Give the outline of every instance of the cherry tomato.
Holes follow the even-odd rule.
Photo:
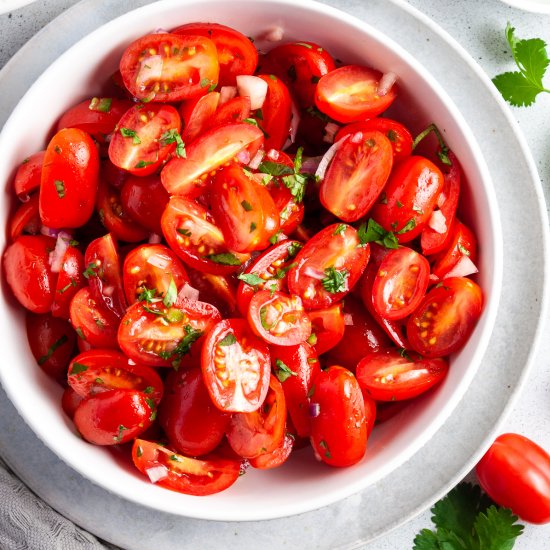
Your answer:
[[[23,234],[30,234],[35,235],[39,234],[42,226],[41,220],[39,214],[39,193],[33,195],[24,203],[18,206],[18,208],[10,219],[8,233],[11,241],[14,241]]]
[[[236,76],[245,74],[250,75],[254,73],[258,62],[258,53],[250,39],[235,29],[216,23],[190,23],[173,29],[172,34],[187,35],[198,35],[207,37],[214,42],[218,54],[219,70],[219,86],[236,85]]]
[[[180,453],[195,456],[199,456],[213,451],[222,441],[230,419],[230,415],[222,412],[213,404],[202,378],[201,368],[190,368],[170,372],[166,380],[165,396],[159,408],[159,421],[167,436],[172,447]]]
[[[407,324],[407,334],[411,347],[420,354],[427,357],[439,357],[448,355],[463,347],[473,330],[481,314],[483,302],[482,292],[479,286],[469,279],[461,277],[454,277],[447,279],[429,291],[419,306],[409,318]]]
[[[235,97],[218,106],[216,111],[208,122],[208,127],[216,127],[231,123],[240,123],[249,118],[251,109],[250,104],[250,98],[246,96],[242,97]]]
[[[253,335],[245,320],[238,319],[226,319],[217,323],[205,338],[202,350],[201,363],[204,380],[213,402],[220,410],[230,412],[253,412],[260,408],[266,397],[269,385],[270,359],[267,345]]]
[[[382,191],[391,172],[393,161],[393,156],[391,143],[385,135],[377,131],[356,132],[345,140],[332,160],[322,181],[319,193],[320,200],[325,208],[341,219],[347,222],[357,221],[367,213]]]
[[[22,306],[35,313],[45,313],[50,311],[53,302],[58,274],[52,272],[49,260],[50,253],[55,247],[55,239],[41,235],[22,235],[6,248],[3,260],[7,281],[13,293]]]
[[[14,181],[14,188],[19,200],[26,201],[31,193],[40,187],[42,167],[46,151],[40,151],[28,157],[21,163],[17,170]]]
[[[210,87],[218,83],[219,67],[215,44],[207,38],[198,36],[184,36],[167,33],[146,35],[131,43],[124,52],[120,64],[120,69],[125,86],[136,98],[147,101],[172,102],[192,98],[206,94]]]
[[[367,428],[364,401],[359,385],[353,374],[348,370],[338,366],[331,366],[319,374],[314,381],[314,389],[311,396],[311,402],[318,405],[318,414],[311,418],[311,443],[316,454],[322,461],[332,466],[341,467],[349,466],[358,462],[365,454],[367,442]]]
[[[284,442],[286,419],[286,409],[285,398],[281,383],[271,374],[269,381],[269,389],[265,399],[258,410],[246,412],[238,412],[232,415],[227,432],[227,439],[232,449],[240,456],[244,458],[253,458],[268,453],[274,452]]]
[[[320,309],[327,308],[343,298],[354,286],[363,272],[369,259],[369,246],[361,246],[356,230],[351,226],[344,224],[334,224],[325,228],[310,239],[297,255],[295,260],[296,266],[291,268],[288,273],[288,287],[291,294],[295,294],[301,297],[306,309]]]
[[[202,496],[217,493],[226,489],[236,481],[240,474],[240,462],[211,455],[205,457],[201,459],[190,458],[176,453],[172,450],[159,444],[136,438],[132,451],[132,459],[138,470],[159,486],[185,494]]]
[[[439,358],[431,359],[412,359],[401,354],[398,350],[388,349],[367,354],[358,364],[356,375],[360,386],[376,401],[395,401],[413,398],[433,387],[444,379],[449,369],[448,363],[443,359]]]
[[[206,129],[209,122],[216,111],[219,103],[220,96],[219,92],[210,92],[205,95],[189,100],[183,102],[180,107],[179,111],[182,121],[182,129],[181,136],[184,143],[189,144],[199,136]]]
[[[312,333],[308,341],[314,348],[318,355],[320,355],[333,348],[342,340],[345,332],[345,321],[342,306],[342,301],[327,308],[319,309],[308,312],[312,326]]]
[[[74,418],[74,414],[79,404],[82,402],[83,398],[79,395],[69,386],[64,390],[62,396],[61,405],[63,410],[68,417],[72,420]]]
[[[499,505],[508,508],[523,520],[532,523],[541,524],[550,522],[550,455],[543,449],[531,440],[521,435],[513,433],[506,433],[499,436],[476,466],[476,472],[480,485],[491,498]]]
[[[145,431],[152,423],[154,416],[154,411],[150,405],[150,401],[146,394],[137,390],[116,389],[96,394],[86,398],[78,405],[74,415],[74,422],[77,429],[85,440],[96,445],[113,445],[122,444],[132,440]]]
[[[82,226],[89,220],[93,212],[98,183],[99,163],[98,151],[91,137],[82,130],[75,128],[69,128],[58,131],[48,145],[44,158],[41,179],[39,209],[43,224],[51,228],[70,228]]]
[[[51,377],[62,383],[66,382],[67,369],[70,362],[75,344],[75,334],[71,326],[67,321],[53,317],[49,313],[37,315],[29,312],[26,317],[27,336],[31,351],[41,369]]]
[[[276,449],[269,453],[264,453],[255,457],[248,459],[250,466],[257,469],[272,469],[281,466],[289,457],[294,447],[294,438],[289,434],[285,434],[283,441]]]
[[[348,123],[374,117],[385,111],[395,100],[397,94],[395,85],[384,95],[379,95],[380,82],[383,76],[381,72],[370,68],[356,65],[346,65],[331,71],[321,77],[317,84],[315,95],[315,104],[319,110],[339,122]]]
[[[84,258],[81,252],[74,246],[69,246],[66,251],[61,264],[61,268],[58,275],[54,298],[51,309],[52,314],[56,317],[60,317],[68,320],[70,316],[70,305],[73,297],[85,284],[85,279],[83,275],[84,267]]]

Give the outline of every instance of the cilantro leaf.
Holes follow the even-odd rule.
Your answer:
[[[515,523],[519,519],[508,509],[492,505],[487,509],[486,513],[479,513],[474,527],[479,539],[479,546],[480,550],[510,550],[514,547],[515,540],[523,531],[523,526]]]
[[[398,249],[398,242],[394,233],[390,231],[386,231],[383,227],[370,217],[367,225],[363,224],[358,228],[358,237],[362,246],[370,242],[374,242],[389,249]]]
[[[264,279],[263,279],[256,274],[252,273],[246,274],[248,273],[241,273],[236,277],[240,280],[251,286],[255,286],[261,284],[265,282]]]
[[[276,363],[276,375],[281,383],[285,382],[289,377],[293,376],[297,376],[297,373],[291,369],[281,360],[277,358]]]
[[[177,299],[178,293],[176,285],[172,276],[171,277],[169,286],[165,294],[163,299],[163,303],[167,308],[171,308]]]
[[[205,257],[210,260],[221,265],[238,266],[242,265],[241,261],[233,254],[228,252],[226,253],[212,254]]]
[[[176,144],[176,156],[182,158],[186,158],[186,154],[185,145],[177,129],[170,129],[162,134],[160,141],[163,146],[174,143]]]
[[[325,276],[321,281],[322,285],[327,292],[334,293],[345,292],[348,288],[347,283],[347,279],[349,274],[347,270],[338,270],[334,267],[330,267],[324,270]]]

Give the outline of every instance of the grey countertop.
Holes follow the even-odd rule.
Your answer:
[[[540,15],[521,11],[507,6],[496,0],[409,0],[410,4],[426,14],[458,41],[490,77],[506,70],[513,70],[510,54],[507,49],[503,32],[508,20],[516,28],[518,36],[526,38],[540,37],[550,44],[550,15]],[[527,385],[501,430],[521,433],[535,440],[548,450],[550,449],[550,369],[550,339],[544,338]],[[46,24],[69,7],[76,4],[77,0],[40,0],[33,4],[0,16],[0,68],[17,52],[17,50]],[[550,113],[550,94],[541,94],[533,107],[511,110],[526,138],[541,178],[547,203],[550,196],[550,125],[546,122]],[[426,512],[366,547],[373,550],[411,549],[414,536],[420,529],[431,526],[430,511]],[[516,548],[536,550],[550,548],[550,525],[541,527],[527,526],[525,533],[518,541]],[[550,73],[546,79],[547,87],[550,82]],[[486,139],[499,139],[489,135]],[[502,223],[514,223],[511,219]]]

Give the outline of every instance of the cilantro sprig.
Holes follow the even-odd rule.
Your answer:
[[[523,532],[523,526],[516,523],[518,519],[509,509],[496,506],[480,488],[469,483],[462,482],[445,497],[436,503],[431,510],[433,514],[432,519],[435,526],[434,530],[424,529],[415,537],[413,550],[512,550],[515,540]]]
[[[392,231],[387,231],[373,219],[369,218],[368,224],[362,224],[358,230],[358,236],[361,246],[371,242],[374,242],[389,249],[397,249],[399,245],[397,238]]]
[[[545,42],[540,38],[524,39],[518,39],[515,34],[515,28],[508,22],[505,32],[506,38],[510,46],[514,61],[520,71],[506,72],[495,76],[492,81],[505,99],[513,106],[529,106],[533,104],[539,94],[543,92],[550,93],[550,89],[544,87],[542,80],[550,63]]]

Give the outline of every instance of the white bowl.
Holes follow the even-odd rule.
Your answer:
[[[462,217],[477,232],[481,250],[478,281],[484,290],[486,301],[482,317],[465,348],[453,357],[449,375],[436,391],[415,402],[407,411],[377,428],[369,441],[366,457],[353,468],[334,469],[316,462],[307,450],[296,453],[287,464],[273,471],[249,471],[225,492],[207,497],[192,497],[172,492],[153,485],[136,471],[104,449],[90,445],[80,439],[60,408],[61,389],[38,369],[28,348],[21,309],[15,306],[3,281],[5,303],[0,314],[4,340],[3,359],[0,366],[0,378],[10,398],[35,433],[64,461],[87,478],[121,497],[161,511],[196,518],[230,521],[260,520],[293,515],[324,506],[357,492],[389,474],[414,454],[441,427],[465,392],[481,362],[494,322],[501,289],[502,267],[502,247],[497,202],[487,169],[474,138],[457,109],[442,89],[412,57],[386,37],[366,24],[328,6],[304,0],[298,6],[291,0],[166,0],[151,4],[127,14],[101,27],[67,51],[40,77],[23,98],[6,124],[0,137],[0,180],[6,184],[5,196],[11,197],[11,182],[16,167],[23,158],[45,146],[45,140],[59,115],[70,106],[97,93],[106,76],[115,70],[121,53],[130,41],[157,28],[171,28],[190,21],[215,21],[234,27],[252,37],[275,24],[285,27],[285,38],[317,41],[336,57],[349,62],[358,62],[397,73],[400,79],[401,118],[416,132],[434,121],[443,132],[448,143],[461,161],[468,183],[462,197]],[[11,198],[2,201],[0,208],[2,224],[6,223]]]

